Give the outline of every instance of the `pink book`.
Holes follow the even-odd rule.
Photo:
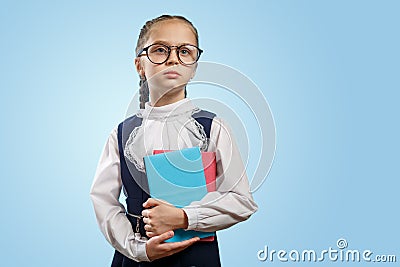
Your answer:
[[[206,180],[207,191],[209,192],[216,191],[216,157],[215,152],[201,152],[203,165],[204,167],[204,172]],[[158,154],[173,151],[171,150],[153,150],[153,154]],[[209,236],[211,237],[201,238],[200,241],[214,241],[214,236]]]

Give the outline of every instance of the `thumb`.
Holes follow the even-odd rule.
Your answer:
[[[153,238],[158,240],[156,241],[159,243],[161,243],[169,239],[174,236],[174,232],[172,231],[168,231],[158,236],[153,237]]]
[[[143,207],[146,208],[154,207],[155,206],[159,205],[159,201],[156,200],[152,198],[149,198],[148,200],[143,203]]]

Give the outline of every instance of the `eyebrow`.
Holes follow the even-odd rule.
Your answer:
[[[171,42],[170,42],[163,40],[154,40],[156,41],[152,42],[152,44],[163,44],[171,46],[172,45]],[[185,43],[180,43],[176,44],[176,46],[187,45],[193,45],[197,46],[196,45],[188,42],[183,42]],[[149,45],[151,45],[150,43]]]

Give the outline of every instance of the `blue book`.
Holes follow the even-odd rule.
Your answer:
[[[164,200],[179,208],[189,205],[191,202],[200,200],[208,193],[207,189],[206,182],[201,154],[199,147],[194,147],[153,155],[145,156],[144,160],[150,193],[151,197]],[[176,234],[165,242],[176,242],[189,239],[197,236],[203,238],[215,235],[213,232],[202,232],[190,230],[186,231],[182,229],[178,229],[173,232]]]

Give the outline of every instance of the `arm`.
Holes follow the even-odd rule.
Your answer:
[[[248,219],[258,208],[251,194],[247,177],[243,163],[238,149],[230,128],[221,118],[214,118],[211,129],[209,151],[216,151],[217,169],[217,191],[208,193],[201,201],[195,201],[189,206],[183,208],[188,218],[188,230],[209,231],[215,231],[227,228],[237,223]]]
[[[122,186],[119,158],[117,135],[117,128],[114,128],[106,143],[98,164],[96,172],[90,193],[99,227],[101,231],[109,243],[124,255],[136,261],[149,261],[146,252],[146,243],[135,240],[134,233],[131,224],[125,214],[125,207],[119,202],[119,198]]]
[[[120,169],[120,163],[117,136],[117,127],[112,132],[107,141],[100,159],[90,193],[94,208],[98,224],[102,233],[110,244],[124,255],[136,261],[150,261],[174,254],[186,248],[200,239],[194,238],[182,242],[164,243],[164,241],[172,237],[174,233],[170,230],[153,236],[146,242],[136,240],[134,234],[131,224],[125,214],[125,208],[119,201],[122,184]]]

